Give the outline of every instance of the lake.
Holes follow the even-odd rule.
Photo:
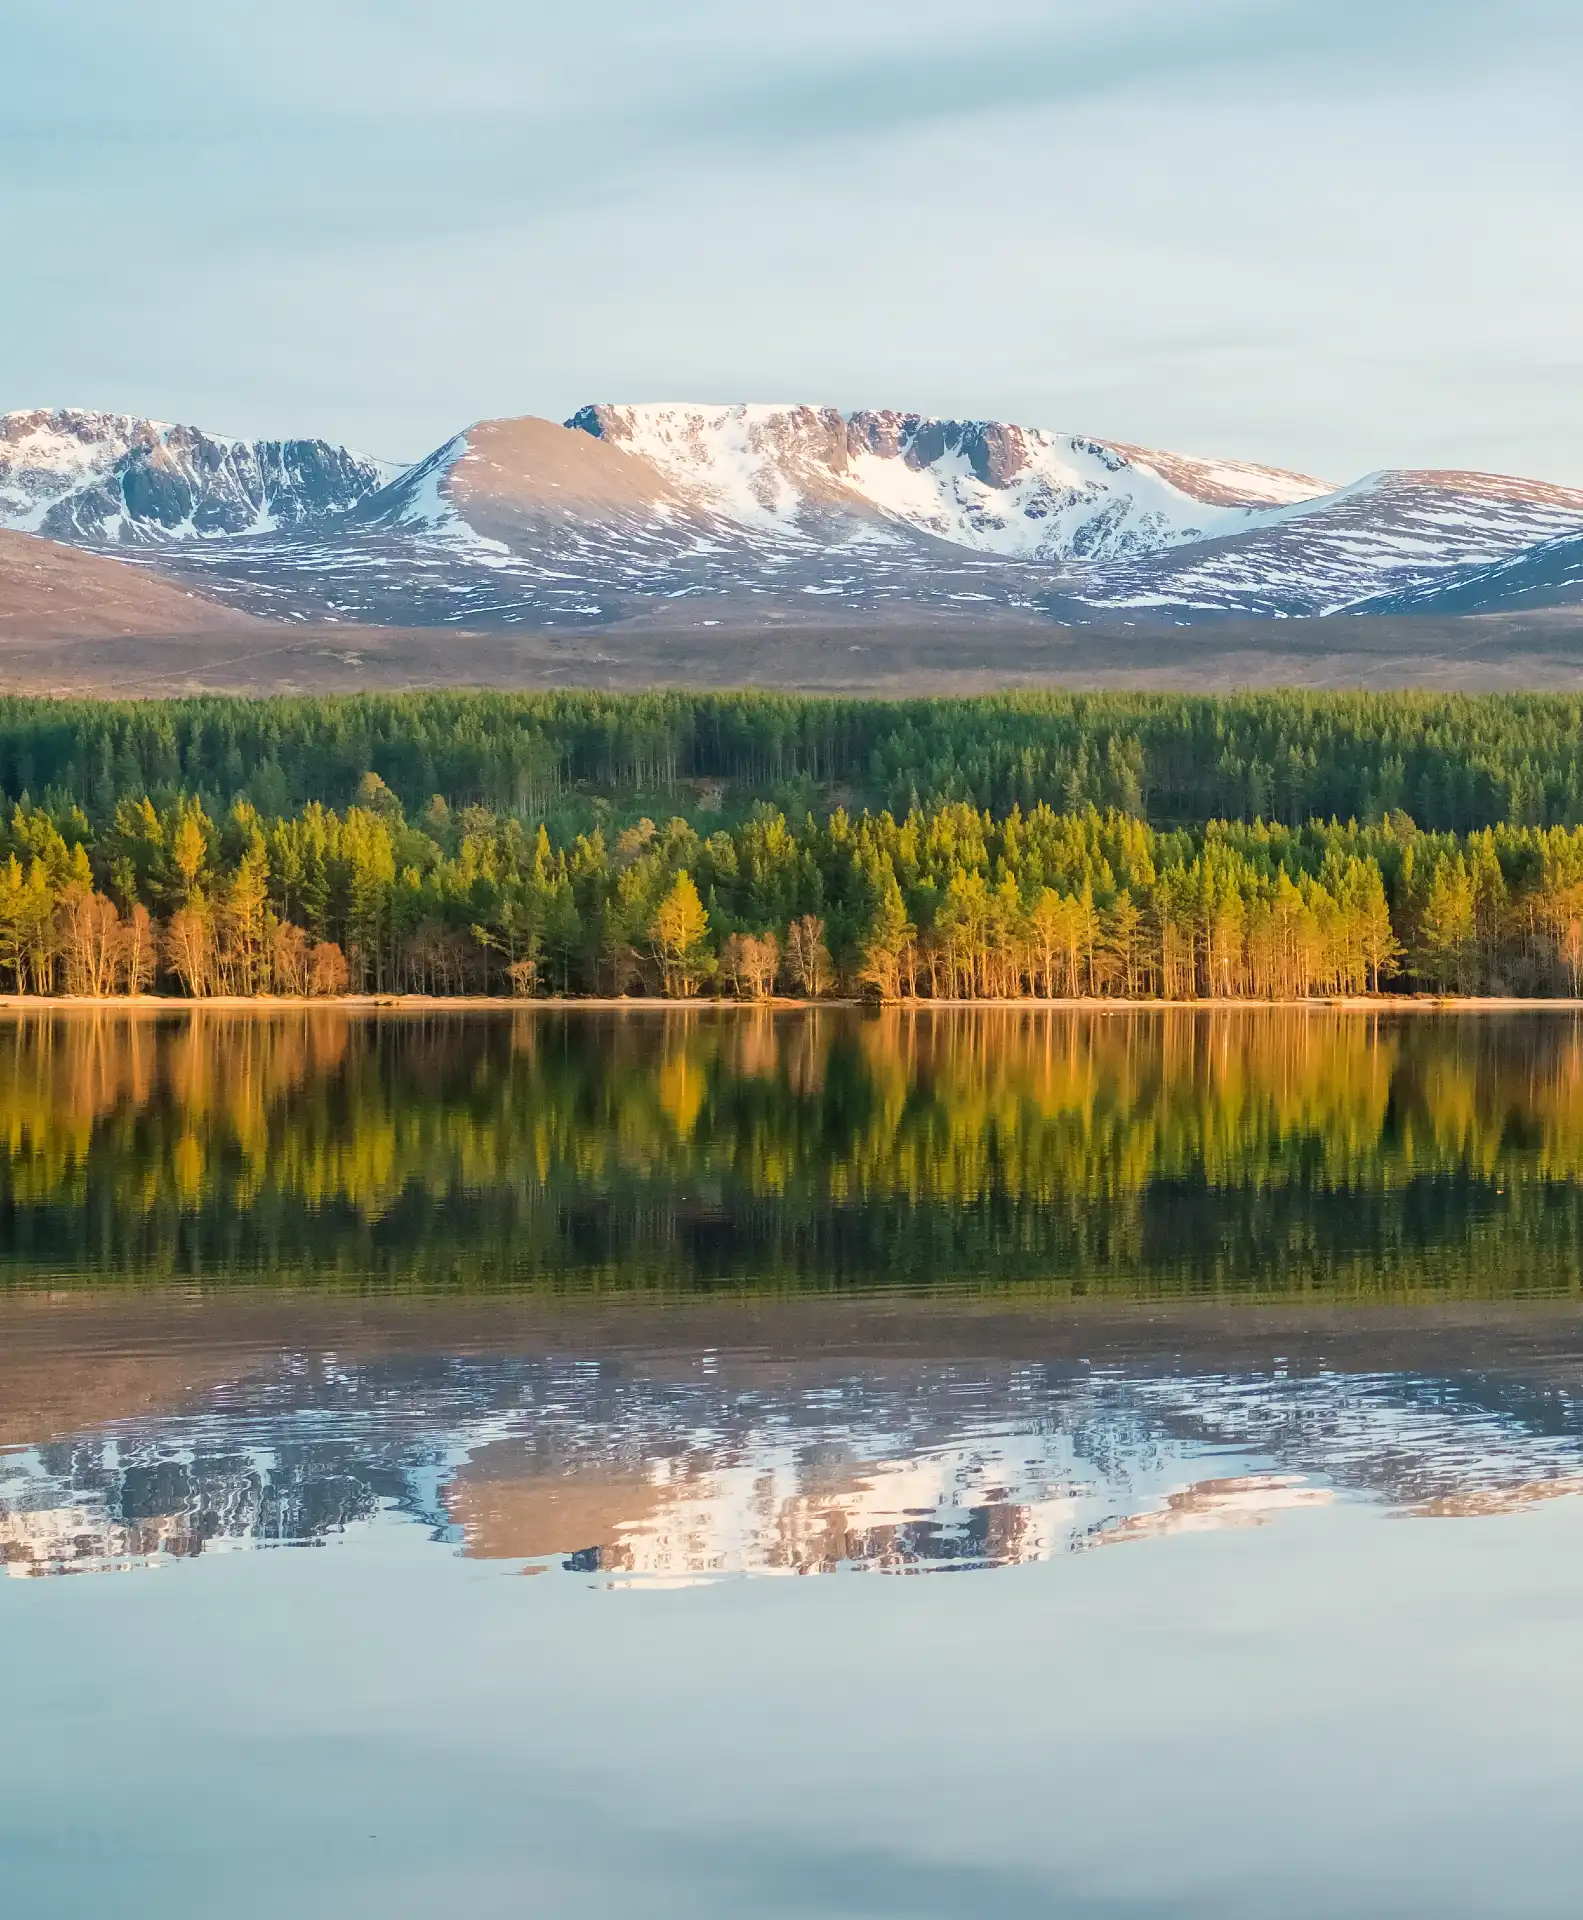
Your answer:
[[[1570,1916],[1583,1875],[1583,1666],[1583,1024],[1567,1012],[634,1009],[630,1012],[30,1012],[0,1034],[0,1880],[8,1913],[383,1916],[620,1910],[635,1915]]]

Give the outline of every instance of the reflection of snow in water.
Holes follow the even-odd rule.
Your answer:
[[[557,1567],[623,1584],[667,1584],[726,1575],[978,1568],[1042,1560],[1073,1549],[1263,1523],[1350,1495],[1419,1515],[1489,1515],[1583,1489],[1583,1425],[1570,1398],[1468,1376],[1143,1374],[1117,1369],[898,1365],[823,1377],[743,1363],[721,1371],[709,1356],[665,1379],[620,1362],[451,1359],[350,1368],[303,1360],[268,1379],[222,1390],[198,1416],[124,1423],[64,1442],[0,1454],[0,1559],[17,1575],[144,1566],[218,1550],[322,1543],[396,1514],[424,1524],[436,1539],[475,1556]]]
[[[1569,1396],[1476,1377],[1453,1379],[1397,1374],[1347,1375],[1327,1372],[1308,1376],[1231,1376],[1140,1378],[1119,1373],[1095,1375],[1095,1391],[1153,1420],[1180,1442],[1262,1454],[1290,1469],[1315,1475],[1352,1490],[1373,1494],[1397,1508],[1431,1510],[1473,1495],[1488,1503],[1509,1496],[1524,1504],[1535,1486],[1570,1489],[1583,1467],[1583,1418]]]
[[[1303,1508],[1330,1505],[1334,1496],[1330,1489],[1305,1483],[1301,1476],[1285,1474],[1253,1474],[1222,1479],[1205,1480],[1167,1494],[1164,1504],[1103,1523],[1089,1538],[1096,1545],[1157,1538],[1170,1534],[1214,1531],[1263,1525],[1281,1513]]]

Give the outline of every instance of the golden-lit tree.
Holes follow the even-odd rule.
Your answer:
[[[675,997],[690,997],[709,970],[711,962],[705,946],[709,925],[708,916],[689,871],[682,869],[649,920],[648,932],[667,992]]]

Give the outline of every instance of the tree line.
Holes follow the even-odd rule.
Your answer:
[[[8,805],[28,796],[51,811],[77,805],[102,829],[122,801],[148,796],[159,810],[191,795],[216,819],[244,799],[264,818],[294,814],[314,800],[343,813],[373,770],[414,818],[436,792],[453,808],[477,805],[547,823],[558,840],[593,825],[600,804],[645,797],[638,811],[687,813],[707,800],[740,814],[766,799],[798,819],[806,809],[905,813],[952,800],[994,813],[1118,809],[1165,827],[1221,819],[1300,825],[1312,818],[1378,821],[1399,809],[1426,830],[1461,834],[1499,825],[1583,825],[1583,701],[1573,695],[1279,692],[1230,696],[1029,691],[960,699],[863,700],[759,692],[614,694],[572,690],[547,693],[436,693],[249,700],[215,697],[137,702],[0,699],[0,792]]]
[[[271,817],[243,798],[217,820],[197,797],[122,799],[99,827],[82,808],[15,804],[0,839],[0,989],[22,994],[118,995],[158,988],[189,995],[460,994],[869,997],[884,1001],[1114,998],[1297,998],[1399,991],[1575,995],[1583,982],[1583,829],[1504,824],[1463,835],[1423,832],[1400,810],[1373,824],[1221,822],[1164,830],[1118,808],[983,810],[965,801],[792,820],[766,802],[731,826],[676,817],[552,836],[549,826],[479,805],[454,808],[438,793],[410,820],[399,796],[371,770],[343,810],[317,802]]]

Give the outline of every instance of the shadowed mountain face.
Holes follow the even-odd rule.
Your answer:
[[[1305,475],[994,422],[797,406],[593,405],[561,425],[532,417],[479,423],[396,476],[325,442],[243,443],[104,414],[20,414],[0,420],[0,523],[115,552],[138,546],[162,572],[256,614],[401,627],[583,627],[633,619],[927,614],[980,623],[1009,616],[1085,625],[1123,617],[1170,624],[1236,616],[1305,617],[1356,609],[1410,611],[1477,578],[1481,611],[1535,591],[1522,569],[1583,536],[1583,491],[1479,473],[1391,471],[1339,489]],[[1565,566],[1544,575],[1551,604],[1583,591]]]
[[[0,416],[0,526],[86,545],[133,547],[177,539],[255,534],[300,525],[351,506],[389,476],[384,466],[318,439],[249,442],[218,437],[194,427],[71,408],[18,412]]]
[[[1449,581],[1431,581],[1383,598],[1365,609],[1370,612],[1452,615],[1568,607],[1583,603],[1583,534],[1568,533],[1494,564],[1462,571]]]

